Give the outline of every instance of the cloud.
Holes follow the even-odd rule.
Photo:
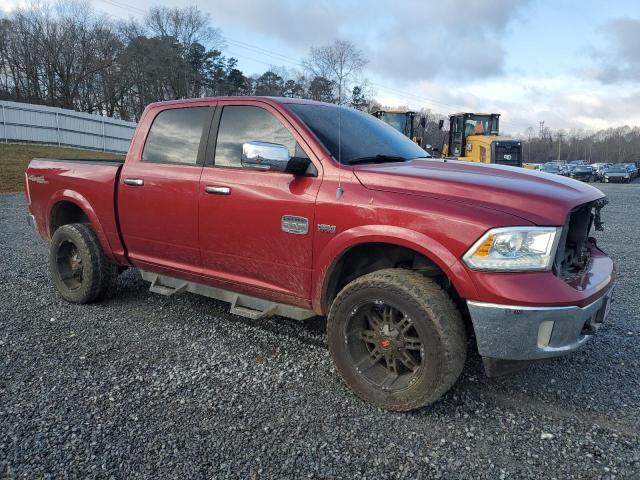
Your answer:
[[[423,79],[444,78],[458,80],[485,78],[503,75],[506,52],[504,43],[509,27],[522,12],[529,2],[525,0],[520,1],[498,0],[462,0],[454,2],[425,2],[421,0],[410,0],[397,4],[402,7],[395,12],[391,28],[381,32],[378,45],[371,66],[394,80],[406,80],[418,77]]]
[[[213,23],[221,22],[240,23],[248,30],[280,39],[292,46],[303,46],[306,50],[309,46],[321,43],[330,43],[338,37],[338,28],[346,19],[341,17],[341,11],[328,1],[318,1],[306,3],[275,0],[231,0],[233,1],[215,2],[215,8],[211,9]],[[244,38],[246,42],[253,43],[251,38]]]
[[[503,73],[506,50],[503,44],[509,28],[530,0],[461,0],[454,2],[411,0],[391,3],[384,0],[371,0],[367,3],[345,0],[320,0],[312,2],[269,0],[235,0],[217,3],[211,10],[213,23],[237,23],[241,20],[243,28],[281,40],[304,55],[309,47],[332,43],[337,37],[350,40],[363,50],[370,62],[369,70],[379,76],[395,80],[440,78],[461,79],[485,78]]]
[[[432,100],[426,101],[395,95],[393,91],[380,90],[376,98],[386,105],[405,105],[416,110],[426,106],[435,112],[446,115],[459,111],[472,111],[495,112],[501,114],[501,129],[504,133],[522,137],[527,128],[532,127],[537,133],[540,121],[545,121],[545,126],[553,129],[595,131],[617,125],[640,125],[640,89],[639,85],[601,84],[586,78],[579,79],[568,73],[559,73],[555,76],[540,78],[525,78],[515,75],[487,78],[480,81],[463,83],[453,88],[436,79],[415,82],[402,89]]]
[[[0,13],[8,13],[18,8],[23,8],[27,7],[28,1],[26,0],[3,0],[0,4]]]
[[[599,30],[604,39],[604,46],[590,48],[591,57],[595,62],[592,66],[585,69],[586,74],[602,83],[609,84],[627,82],[637,82],[640,78],[640,19],[632,18],[618,18],[606,22]]]

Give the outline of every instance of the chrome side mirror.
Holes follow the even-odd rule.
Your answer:
[[[259,141],[243,142],[241,163],[244,168],[285,172],[290,159],[288,148],[283,145]]]

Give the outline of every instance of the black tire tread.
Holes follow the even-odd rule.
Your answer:
[[[379,408],[396,411],[410,411],[434,403],[455,384],[463,369],[466,357],[467,340],[465,327],[460,312],[448,294],[434,281],[415,271],[397,268],[390,268],[377,271],[361,276],[350,283],[339,292],[331,306],[328,318],[328,324],[337,321],[334,314],[349,295],[359,290],[383,285],[387,288],[393,288],[403,293],[419,308],[427,311],[444,345],[444,353],[436,389],[428,391],[410,401],[392,406],[374,402],[363,397],[349,385],[339,368],[335,368],[343,381],[357,396]]]
[[[89,224],[81,223],[63,225],[58,228],[53,236],[49,262],[55,284],[62,297],[71,302],[84,304],[108,298],[114,293],[118,274],[118,267],[110,261],[104,252],[95,233]],[[68,295],[58,284],[53,273],[53,269],[57,268],[53,246],[61,236],[66,236],[71,238],[78,249],[79,253],[90,260],[90,267],[84,271],[83,284],[78,295]]]

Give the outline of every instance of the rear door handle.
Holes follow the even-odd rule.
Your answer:
[[[205,186],[205,191],[210,194],[225,195],[229,195],[231,190],[229,187],[219,186]]]
[[[133,178],[125,178],[124,181],[125,184],[132,186],[142,186],[144,185],[144,181],[143,179]]]

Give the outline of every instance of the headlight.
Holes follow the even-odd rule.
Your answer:
[[[625,178],[629,178],[629,175],[628,174],[623,177]]]
[[[470,268],[478,270],[501,271],[538,271],[549,270],[552,266],[558,243],[560,237],[561,227],[506,227],[492,229],[484,234],[467,252],[462,258]]]

